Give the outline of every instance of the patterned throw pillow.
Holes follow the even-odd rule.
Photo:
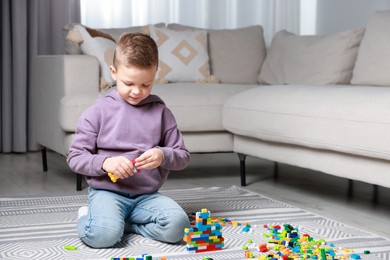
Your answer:
[[[185,31],[179,32],[163,28],[158,28],[150,24],[149,28],[150,36],[156,41],[159,51],[159,68],[156,77],[156,82],[160,83],[175,82],[183,82],[206,81],[210,76],[210,69],[208,52],[207,47],[207,31]]]

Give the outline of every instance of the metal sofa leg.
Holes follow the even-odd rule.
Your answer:
[[[244,154],[238,153],[238,155],[240,162],[240,174],[241,182],[241,186],[246,186],[246,178],[245,163],[246,155]]]
[[[373,195],[372,202],[373,204],[377,204],[378,203],[379,191],[379,186],[377,185],[373,185]],[[351,199],[353,195],[353,180],[349,179],[348,180],[348,192],[347,194],[349,199]]]
[[[377,204],[378,203],[379,189],[378,185],[373,185],[373,204]]]
[[[349,199],[352,198],[353,194],[353,180],[349,179],[348,180],[348,189],[347,194]]]
[[[76,176],[76,189],[77,191],[81,191],[82,189],[82,175],[77,173]]]
[[[48,148],[44,147],[43,148],[41,151],[42,157],[42,161],[43,171],[46,172],[48,171],[47,156],[47,149]],[[81,191],[82,189],[82,175],[78,174],[76,174],[76,189],[77,191]]]
[[[43,170],[44,172],[48,171],[47,156],[47,151],[46,147],[43,147],[42,151],[41,149],[42,158],[42,162]]]
[[[274,177],[273,175],[275,182],[278,178],[279,168],[278,162],[274,162]]]

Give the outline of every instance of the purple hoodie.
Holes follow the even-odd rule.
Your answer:
[[[166,179],[170,170],[180,170],[185,168],[189,161],[189,153],[185,147],[182,136],[177,127],[174,116],[158,96],[151,95],[136,106],[131,105],[121,98],[115,89],[105,96],[99,97],[93,105],[84,111],[79,120],[67,160],[70,167],[73,171],[86,176],[87,183],[93,188],[119,191],[134,195],[157,191]],[[112,183],[106,172],[102,170],[102,164],[107,157],[123,155],[130,160],[135,159],[147,150],[158,146],[162,149],[164,156],[162,164],[158,168],[149,170],[143,169],[127,179],[119,179],[116,183]]]

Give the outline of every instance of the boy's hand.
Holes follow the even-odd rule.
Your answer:
[[[135,160],[135,166],[139,169],[152,169],[156,168],[161,165],[161,164],[163,160],[163,152],[161,149],[157,148],[154,148],[150,149],[145,152]]]
[[[122,179],[127,178],[133,175],[134,173],[133,171],[134,167],[131,161],[125,157],[123,156],[119,156],[117,157],[112,157],[106,158],[104,162],[103,161],[102,169],[106,171],[107,172],[115,174],[117,176]]]

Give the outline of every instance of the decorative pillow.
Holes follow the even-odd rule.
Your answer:
[[[80,46],[82,53],[88,55],[94,56],[98,59],[100,67],[100,91],[104,90],[110,87],[115,84],[115,81],[112,79],[109,67],[113,62],[113,57],[116,45],[115,41],[102,37],[92,37],[84,26],[80,25],[75,25],[82,39]]]
[[[257,25],[247,27],[234,29],[211,29],[207,30],[208,34],[208,48],[210,60],[210,73],[216,77],[221,83],[242,84],[257,84],[257,79],[266,56],[266,47],[264,39],[262,26]],[[191,27],[178,24],[168,24],[168,28],[178,31],[193,30],[198,30],[198,28]]]
[[[277,33],[273,39],[265,61],[258,79],[259,83],[272,85],[281,84],[299,84],[320,85],[349,84],[352,77],[352,72],[356,60],[358,49],[364,33],[364,29],[353,29],[326,36],[299,36],[283,30]]]
[[[67,25],[63,28],[63,32],[65,40],[65,54],[83,54],[81,50],[80,44],[82,43],[84,39],[79,30],[80,27],[83,27],[88,33],[91,37],[101,37],[106,38],[115,42],[116,40],[111,35],[100,30],[90,28],[77,23],[72,23]]]
[[[370,17],[366,31],[359,50],[357,59],[353,73],[353,77],[351,81],[352,84],[361,85],[365,85],[390,86],[390,75],[389,71],[390,65],[390,33],[389,29],[390,21],[390,11],[377,11]]]
[[[203,31],[187,31],[179,32],[163,28],[158,28],[151,25],[149,27],[150,36],[156,41],[159,51],[159,68],[156,77],[156,81],[160,83],[173,82],[184,82],[201,81],[206,79],[210,76],[209,59],[207,48],[207,32]]]
[[[64,26],[62,33],[63,33],[64,43],[64,53],[66,54],[75,55],[82,54],[81,51],[79,44],[81,40],[82,42],[81,36],[78,32],[78,31],[75,27],[76,24],[72,23]]]

